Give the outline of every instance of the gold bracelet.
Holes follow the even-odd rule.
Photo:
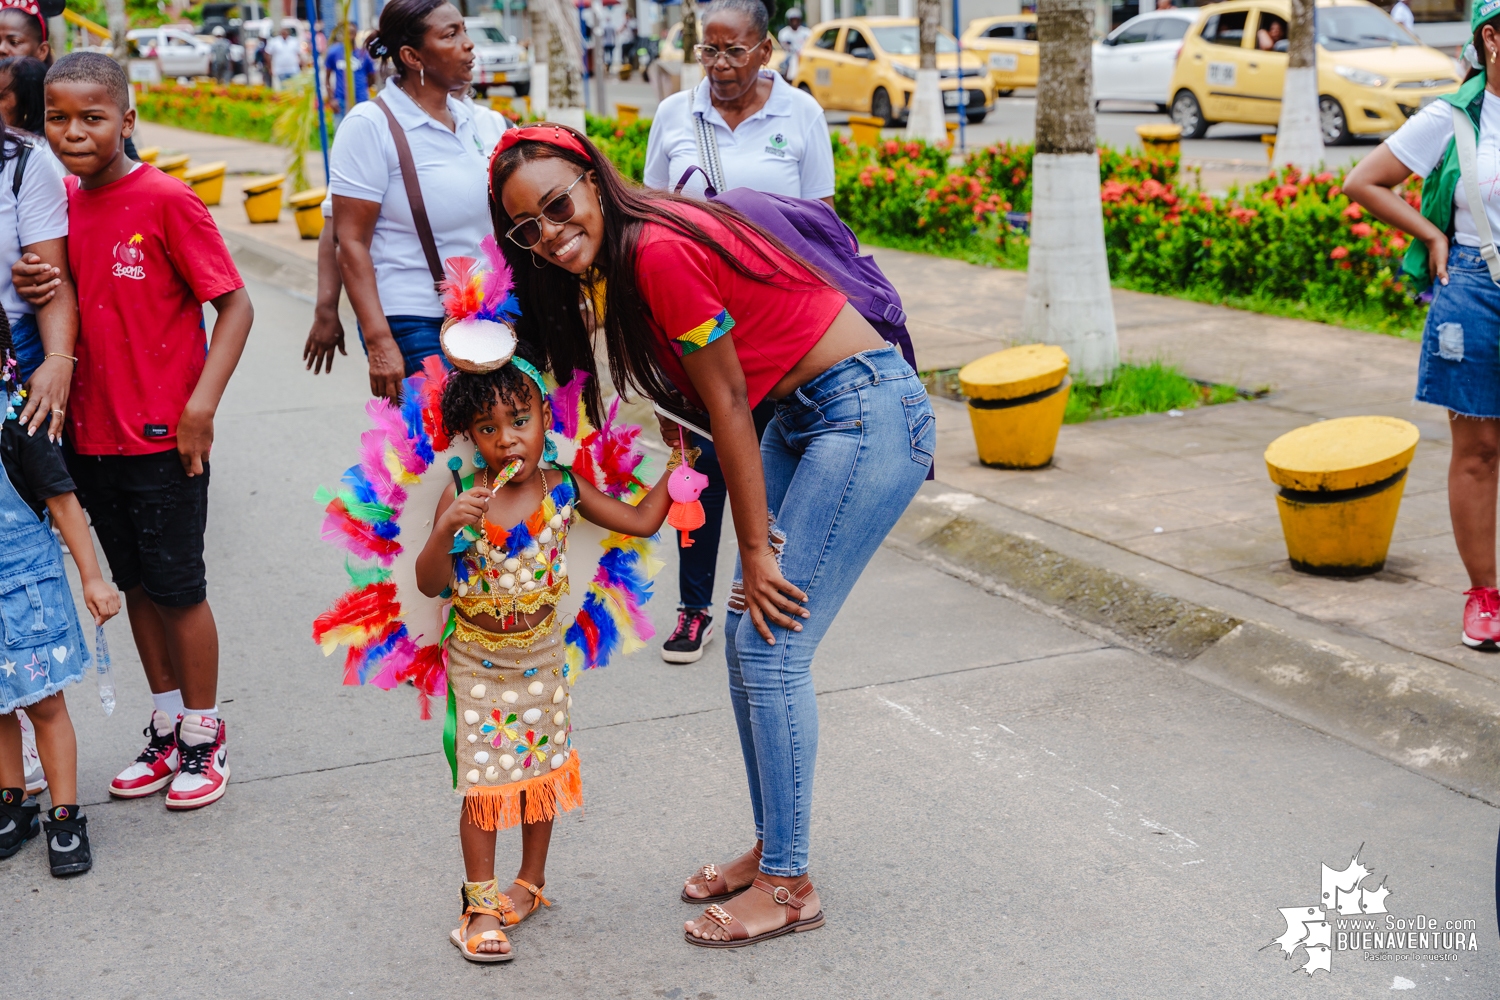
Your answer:
[[[64,358],[72,362],[76,365],[78,360],[76,357],[57,352],[50,352],[45,355],[44,360],[54,357],[59,357]]]

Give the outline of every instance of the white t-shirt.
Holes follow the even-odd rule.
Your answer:
[[[799,53],[811,35],[811,29],[808,25],[804,24],[795,29],[788,25],[782,28],[778,36],[778,40],[787,51],[793,54]]]
[[[381,203],[370,248],[383,312],[388,316],[442,317],[443,308],[417,234],[387,119],[374,101],[357,104],[340,126],[330,156],[330,195]],[[480,241],[492,228],[487,206],[487,156],[468,105],[450,96],[446,104],[456,126],[452,132],[429,116],[404,93],[392,78],[380,94],[406,133],[440,260],[457,255],[477,256]]]
[[[62,180],[48,161],[43,143],[28,156],[18,197],[11,194],[17,159],[7,159],[0,171],[0,264],[6,269],[22,256],[22,247],[43,241],[68,236],[67,196]],[[12,325],[23,316],[33,314],[35,309],[23,300],[8,281],[0,290],[0,301]]]
[[[280,76],[285,75],[294,75],[301,70],[301,46],[295,36],[282,37],[277,35],[268,40],[266,44],[273,74]]]
[[[717,109],[712,108],[707,79],[691,91],[671,95],[660,104],[650,127],[644,171],[645,186],[673,190],[688,167],[699,162],[692,115],[700,113],[713,125],[727,188],[748,187],[759,191],[807,199],[827,198],[835,193],[832,147],[822,108],[813,97],[794,88],[776,74],[762,72],[772,80],[772,91],[764,106],[731,131]],[[695,172],[682,193],[701,199],[706,187],[702,174]]]
[[[1453,135],[1452,106],[1445,101],[1433,101],[1406,122],[1386,143],[1391,153],[1415,174],[1425,178],[1435,169]],[[1500,235],[1500,99],[1485,91],[1477,147],[1477,162],[1481,193],[1493,235]],[[1463,183],[1458,183],[1454,195],[1454,225],[1456,243],[1477,248],[1481,244],[1468,204]]]
[[[1389,13],[1392,20],[1410,31],[1414,29],[1414,15],[1410,7],[1402,0],[1396,0]]]

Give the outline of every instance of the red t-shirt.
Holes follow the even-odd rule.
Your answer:
[[[144,164],[120,180],[95,190],[81,190],[76,176],[65,179],[69,200],[68,255],[80,307],[80,329],[68,417],[73,448],[82,455],[142,455],[175,449],[178,421],[203,369],[208,348],[201,304],[244,285],[209,211],[186,183]]]
[[[765,282],[744,276],[730,265],[713,249],[693,241],[658,223],[645,224],[637,246],[636,281],[658,342],[657,359],[665,375],[697,406],[703,405],[679,361],[681,357],[729,334],[746,379],[750,406],[757,405],[818,341],[847,301],[844,294],[754,233],[725,225],[703,208],[673,204],[671,208],[699,225],[752,271],[771,275]]]

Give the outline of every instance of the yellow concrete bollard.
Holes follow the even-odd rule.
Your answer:
[[[960,386],[968,398],[968,408],[980,462],[986,466],[1009,469],[1034,469],[1050,465],[1070,392],[1069,358],[1062,349],[1052,345],[1032,344],[997,352],[965,365],[959,372]]]
[[[159,147],[152,146],[143,148],[137,150],[137,157],[140,162],[145,163],[154,163],[159,156],[161,151]]]
[[[1276,134],[1273,133],[1269,134],[1262,134],[1260,138],[1265,147],[1268,161],[1268,166],[1274,164],[1275,150],[1277,138]]]
[[[1180,156],[1181,126],[1174,124],[1148,124],[1137,126],[1136,131],[1142,142],[1144,151],[1148,154],[1156,157],[1169,158]]]
[[[227,165],[227,161],[218,161],[188,170],[183,176],[206,206],[218,206],[221,202]]]
[[[322,204],[326,196],[326,188],[321,186],[294,194],[287,200],[293,211],[301,239],[319,239],[325,223],[325,218],[322,212]]]
[[[639,118],[639,106],[631,104],[615,103],[617,126],[622,129],[637,122]]]
[[[1264,454],[1271,480],[1281,487],[1277,502],[1290,561],[1295,570],[1317,575],[1354,576],[1377,572],[1383,569],[1403,493],[1406,474],[1420,436],[1417,427],[1404,420],[1379,415],[1329,419],[1294,430],[1273,441]]]
[[[183,180],[191,157],[187,154],[175,154],[168,156],[158,156],[153,164],[165,173]]]
[[[284,173],[256,179],[246,184],[243,189],[245,207],[248,219],[252,223],[274,223],[279,221],[285,177]]]
[[[881,137],[880,132],[885,123],[882,118],[859,114],[851,114],[848,119],[852,141],[858,146],[873,146],[878,144]]]

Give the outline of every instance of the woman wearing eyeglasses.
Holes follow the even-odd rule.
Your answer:
[[[740,557],[724,633],[730,692],[750,789],[755,836],[746,825],[739,858],[700,869],[682,888],[683,901],[709,907],[684,927],[688,944],[728,949],[823,925],[822,906],[808,876],[812,789],[819,728],[810,667],[816,648],[869,560],[927,475],[935,440],[934,420],[924,387],[910,367],[835,289],[784,245],[725,206],[630,186],[584,136],[551,124],[507,131],[492,166],[490,202],[495,231],[514,272],[523,309],[516,333],[542,349],[552,372],[597,371],[593,344],[578,305],[585,286],[608,288],[601,338],[616,385],[662,403],[680,394],[709,414],[736,529]],[[775,401],[775,416],[758,443],[751,410],[767,397]],[[590,379],[585,400],[593,415],[602,406],[597,379]]]
[[[440,355],[439,332],[444,313],[432,268],[451,255],[472,255],[488,228],[482,215],[472,209],[486,199],[486,154],[471,110],[452,92],[464,89],[473,74],[473,46],[458,10],[445,0],[390,0],[381,12],[378,28],[366,44],[375,59],[395,62],[395,73],[376,100],[355,105],[341,124],[330,155],[330,188],[338,269],[356,315],[368,360],[372,394],[398,400],[403,378],[419,370],[426,356]],[[433,245],[431,256],[424,246],[392,124],[406,140]],[[317,350],[331,366],[334,343],[314,345],[310,336],[308,351]]]
[[[758,0],[718,0],[703,17],[702,44],[696,47],[706,77],[694,91],[675,94],[660,104],[648,140],[644,178],[647,187],[673,190],[692,166],[698,166],[682,193],[702,198],[707,176],[715,176],[718,190],[741,187],[833,204],[834,170],[829,133],[823,112],[815,99],[791,86],[777,74],[764,71],[773,51],[767,29],[766,7]],[[696,663],[712,637],[717,556],[727,490],[713,442],[689,433],[690,445],[703,451],[694,467],[710,480],[700,499],[707,520],[691,534],[695,544],[679,551],[679,614],[676,628],[663,644],[661,656],[669,663]],[[757,433],[763,430],[771,415],[771,404],[763,403],[755,412]]]

